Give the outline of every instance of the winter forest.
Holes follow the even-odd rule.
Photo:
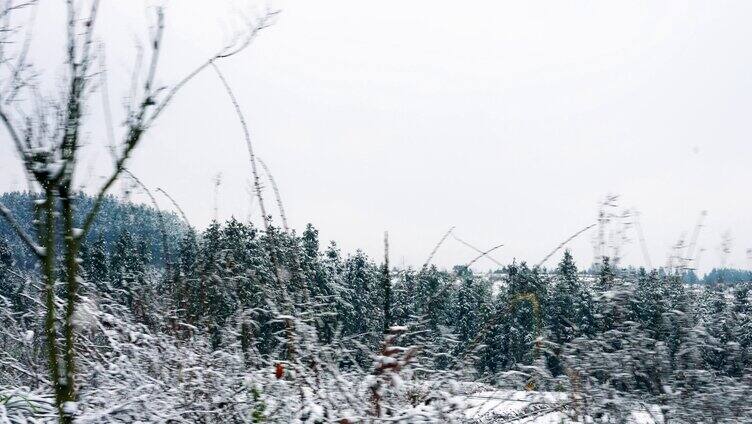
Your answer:
[[[3,0],[0,5],[0,141],[12,151],[0,164],[21,168],[27,188],[0,193],[0,423],[528,423],[752,423],[752,271],[727,261],[732,248],[731,235],[723,234],[719,262],[702,272],[698,266],[706,211],[700,212],[696,225],[668,250],[666,263],[651,263],[638,213],[609,193],[593,204],[584,227],[562,229],[570,235],[551,245],[541,243],[546,256],[497,261],[502,244],[480,247],[462,238],[456,227],[448,225],[425,237],[421,263],[400,264],[389,245],[392,233],[373,227],[381,246],[378,256],[322,238],[315,222],[298,228],[289,223],[282,197],[286,192],[257,153],[264,150],[226,72],[233,58],[249,54],[286,11],[265,7],[248,14],[236,35],[174,79],[161,77],[165,33],[170,31],[170,5],[144,7],[148,23],[130,71],[121,120],[109,110],[108,69],[103,51],[108,29],[98,24],[98,14],[111,3],[94,0],[58,2],[62,62],[51,67],[35,62],[30,21],[52,1]],[[246,149],[252,219],[217,216],[217,191],[202,204],[215,215],[208,225],[193,223],[179,198],[163,188],[144,184],[131,166],[142,146],[160,141],[147,137],[165,111],[181,102],[181,93],[202,77],[214,79],[242,131],[235,136]],[[452,243],[470,253],[472,259],[457,258],[453,267],[437,263],[435,257]],[[102,176],[95,178],[86,163],[95,144],[101,150]],[[592,255],[577,255],[570,245],[585,239],[592,247]],[[625,260],[629,248],[647,264],[638,266]]]

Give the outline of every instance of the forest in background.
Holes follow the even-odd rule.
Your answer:
[[[81,411],[84,420],[120,403],[108,416],[118,421],[155,420],[161,413],[190,422],[213,422],[212,413],[239,422],[300,420],[305,422],[358,421],[375,416],[374,405],[384,409],[380,413],[404,422],[460,419],[465,384],[478,383],[480,388],[569,393],[565,408],[574,419],[587,417],[608,422],[628,417],[641,406],[658,408],[661,422],[694,422],[700,416],[711,422],[736,422],[752,412],[747,405],[752,348],[750,281],[718,281],[701,285],[687,285],[680,273],[611,267],[607,257],[595,273],[580,271],[566,249],[551,269],[514,262],[490,273],[477,274],[464,265],[443,271],[430,264],[420,269],[390,267],[384,258],[370,258],[360,251],[345,255],[334,242],[322,245],[312,224],[299,234],[271,227],[267,232],[235,219],[212,223],[202,232],[180,221],[177,215],[109,198],[81,251],[83,315],[77,318],[82,340]],[[16,236],[0,237],[0,299],[4,302],[0,387],[23,387],[43,397],[44,353],[39,317],[40,288],[32,283],[36,270],[27,266]],[[12,192],[2,197],[18,217],[33,209],[34,196]],[[520,415],[547,411],[536,407]],[[92,200],[81,195],[80,206]],[[515,418],[503,415],[496,423]]]

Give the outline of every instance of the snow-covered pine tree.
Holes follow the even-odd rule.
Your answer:
[[[592,297],[589,291],[580,280],[575,262],[568,248],[556,270],[555,279],[546,311],[549,339],[553,343],[552,354],[549,358],[548,364],[553,375],[558,375],[564,372],[559,356],[561,346],[584,334],[591,334],[594,326]]]

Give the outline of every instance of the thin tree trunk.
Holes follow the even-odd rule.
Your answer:
[[[42,263],[45,289],[44,294],[44,301],[46,309],[44,327],[49,368],[51,380],[55,394],[56,403],[62,424],[70,421],[65,416],[63,408],[66,391],[66,382],[61,379],[58,347],[57,342],[56,321],[55,286],[56,277],[55,266],[55,209],[53,188],[45,187],[45,202],[43,206],[44,218],[43,232],[40,237],[44,252]]]
[[[77,255],[79,244],[74,234],[75,226],[73,212],[73,201],[68,186],[59,188],[63,213],[64,233],[64,243],[65,249],[64,256],[67,294],[64,327],[65,348],[63,354],[65,362],[65,376],[66,386],[65,401],[76,401],[75,375],[76,371],[75,360],[75,341],[74,316],[79,287]]]

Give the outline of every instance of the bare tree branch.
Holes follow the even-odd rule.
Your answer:
[[[34,253],[40,259],[45,256],[45,252],[20,225],[13,216],[12,212],[0,202],[0,214],[4,217],[11,227],[23,241]]]
[[[36,17],[36,1],[21,4],[21,7],[32,6],[32,12],[31,17],[26,24],[28,28],[19,54],[15,65],[10,65],[12,69],[12,73],[8,80],[8,86],[2,90],[3,93],[8,91],[8,95],[4,100],[5,104],[9,104],[15,97],[20,90],[25,84],[26,80],[18,81],[22,77],[21,73],[26,67],[26,60],[31,42],[33,25]]]
[[[85,26],[84,38],[80,62],[76,58],[75,12],[72,0],[68,0],[68,58],[71,71],[71,78],[66,107],[65,128],[63,139],[60,144],[62,164],[59,174],[53,176],[54,181],[60,180],[63,185],[71,185],[75,168],[81,122],[83,111],[82,99],[89,79],[86,74],[90,60],[89,55],[98,8],[99,0],[93,0]]]
[[[261,158],[256,158],[261,165],[269,179],[278,205],[280,215],[285,232],[289,232],[289,228],[283,204],[281,197],[280,192],[274,178],[269,169],[265,163]]]
[[[468,267],[468,268],[478,260],[485,256],[501,247],[503,247],[503,244],[499,244],[486,251],[481,252],[478,256],[473,259],[468,263],[464,266]]]
[[[156,71],[156,64],[158,60],[164,26],[164,17],[162,9],[157,9],[157,31],[152,42],[152,56],[147,79],[144,85],[144,98],[140,105],[139,111],[134,118],[129,119],[129,126],[124,144],[124,150],[122,154],[115,162],[115,168],[113,172],[100,189],[95,197],[92,208],[84,219],[81,229],[77,237],[79,240],[85,237],[89,230],[101,206],[101,202],[109,189],[123,171],[125,163],[129,159],[130,155],[140,140],[146,128],[144,124],[144,120],[148,109],[155,104],[152,97],[151,89]]]
[[[449,234],[456,240],[466,246],[474,250],[478,253],[484,254],[482,253],[485,253],[481,250],[461,239],[453,232]],[[484,256],[501,267],[503,264],[494,258],[487,254]]]
[[[157,186],[156,191],[161,193],[171,201],[173,205],[179,212],[181,216],[187,225],[191,225],[186,215],[183,210],[175,200],[163,189]]]
[[[100,45],[100,51],[99,56],[101,72],[100,75],[100,81],[102,100],[102,105],[106,130],[106,134],[108,143],[108,150],[114,162],[117,162],[115,135],[110,102],[107,75],[105,50]]]
[[[175,95],[192,79],[206,68],[213,64],[216,60],[230,57],[239,53],[249,46],[261,30],[267,28],[273,23],[273,18],[280,12],[276,11],[269,11],[254,25],[250,25],[251,29],[243,42],[236,46],[226,46],[206,61],[193,70],[169,90],[158,106],[157,106],[147,122],[149,125],[158,117],[170,102]]]
[[[228,82],[215,63],[211,62],[211,65],[220,79],[232,103],[242,127],[248,151],[255,191],[259,202],[265,231],[269,231],[269,226],[268,217],[263,200],[262,192],[256,164],[256,159],[251,142],[250,133],[242,111],[232,90]]]
[[[124,144],[124,150],[115,163],[115,169],[96,195],[92,209],[85,217],[79,235],[79,239],[85,236],[90,229],[96,214],[101,206],[101,202],[109,189],[124,169],[124,165],[129,158],[132,151],[140,140],[143,134],[161,113],[170,103],[173,98],[186,84],[207,67],[213,64],[215,60],[232,56],[240,52],[247,47],[256,36],[260,30],[267,27],[271,24],[271,20],[278,12],[268,12],[251,30],[245,40],[239,47],[232,50],[226,47],[192,71],[169,90],[164,98],[158,104],[155,98],[156,93],[152,90],[164,26],[164,16],[161,7],[157,12],[157,29],[152,41],[152,56],[144,88],[143,99],[140,104],[138,112],[129,119],[129,125]],[[153,112],[147,117],[147,112],[153,108]]]
[[[597,225],[597,224],[592,224],[580,230],[571,236],[561,243],[552,251],[541,260],[535,267],[538,268],[542,266],[547,260],[568,243],[583,233]]]
[[[0,105],[0,119],[3,123],[13,142],[17,151],[25,165],[28,169],[27,155],[23,140],[21,138],[12,123],[9,117]]]
[[[436,253],[440,247],[449,235],[451,234],[455,227],[453,226],[449,228],[449,229],[441,238],[437,244],[435,246],[424,263],[421,269],[425,269],[430,263]]]
[[[31,0],[29,1],[9,6],[0,11],[0,18],[4,18],[5,17],[12,12],[20,9],[34,5],[37,3],[36,0]]]

